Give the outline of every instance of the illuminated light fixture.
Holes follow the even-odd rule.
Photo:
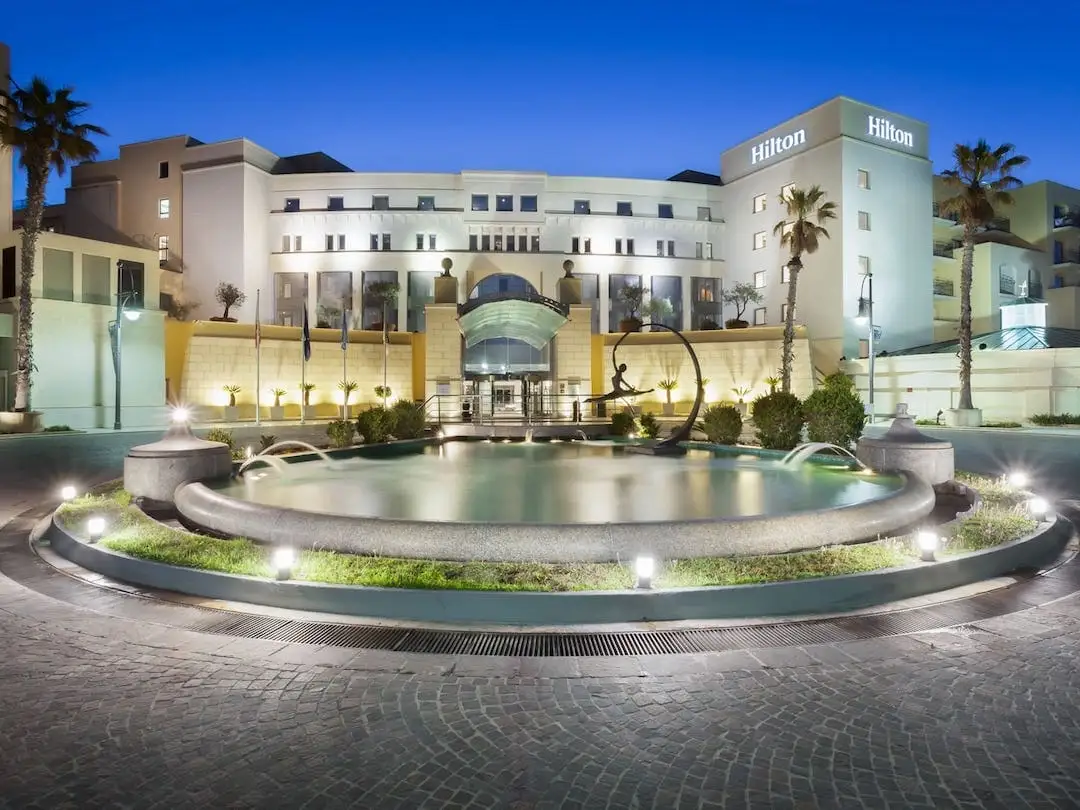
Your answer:
[[[1019,489],[1024,489],[1029,485],[1030,481],[1028,474],[1022,471],[1014,471],[1007,476],[1007,480],[1010,486]]]
[[[105,529],[105,518],[95,516],[88,519],[86,526],[88,536],[91,543],[95,542],[103,536]]]
[[[655,568],[655,562],[653,558],[649,556],[640,556],[635,559],[634,567],[636,580],[635,588],[640,589],[651,589]]]
[[[67,501],[73,500],[78,495],[76,488],[70,484],[61,488],[60,492],[62,500]]]
[[[289,579],[296,560],[296,556],[294,550],[289,547],[282,547],[274,550],[271,560],[271,564],[275,571],[278,580],[287,580]]]
[[[922,561],[929,562],[935,561],[935,554],[939,548],[940,542],[939,536],[935,532],[924,530],[917,533],[917,544],[921,554]]]
[[[1042,521],[1050,510],[1050,505],[1045,498],[1036,497],[1029,500],[1027,504],[1028,509],[1031,515]]]
[[[182,424],[188,422],[190,418],[190,410],[184,407],[177,407],[172,410],[171,417],[172,422],[176,424]]]
[[[133,322],[139,320],[141,314],[139,310],[131,309],[125,309],[123,314],[126,319]]]

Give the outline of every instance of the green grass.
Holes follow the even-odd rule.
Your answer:
[[[295,580],[333,584],[428,589],[560,592],[565,591],[625,589],[634,585],[629,565],[616,563],[570,564],[414,560],[301,550],[291,577]],[[107,531],[100,544],[112,550],[154,562],[223,573],[262,577],[271,577],[270,548],[242,538],[228,540],[212,538],[164,526],[130,506],[130,495],[119,488],[82,497],[59,507],[58,518],[71,533],[84,537],[86,520],[92,516],[106,517]],[[834,546],[793,554],[661,561],[654,586],[661,588],[756,584],[852,574],[908,565],[920,559],[913,537],[907,536],[847,546]],[[987,549],[1031,533],[1038,524],[1021,512],[1026,495],[1011,490],[1003,480],[958,473],[957,479],[981,492],[984,508],[960,522],[942,552],[942,557]]]

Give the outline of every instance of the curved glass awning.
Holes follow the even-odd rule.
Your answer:
[[[568,307],[554,300],[539,296],[508,295],[473,299],[460,307],[459,323],[466,342],[466,347],[471,347],[485,340],[495,338],[510,338],[522,341],[537,349],[543,349],[568,320]]]

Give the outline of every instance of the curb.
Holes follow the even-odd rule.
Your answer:
[[[147,588],[178,592],[209,599],[243,602],[278,608],[385,619],[437,623],[531,626],[580,624],[585,618],[591,624],[771,617],[847,612],[954,588],[1017,571],[1037,569],[1055,558],[1072,535],[1072,523],[1059,516],[1030,536],[997,547],[929,565],[919,564],[873,572],[767,584],[643,591],[537,593],[520,592],[420,590],[279,581],[176,567],[138,559],[78,540],[59,525],[54,512],[45,535],[55,551],[72,562],[105,576]]]

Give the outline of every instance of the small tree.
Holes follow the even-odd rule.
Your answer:
[[[338,382],[338,387],[343,393],[343,405],[347,407],[349,404],[350,395],[358,389],[358,383],[352,380],[343,380]]]
[[[858,439],[863,430],[866,418],[865,407],[855,388],[853,380],[845,374],[837,372],[826,377],[822,384],[806,400],[803,406],[807,421],[808,440],[818,442],[824,442],[847,448]]]
[[[790,450],[799,444],[805,419],[803,405],[795,395],[782,391],[757,397],[752,405],[752,418],[757,431],[757,438],[763,448],[771,449]]]
[[[377,397],[383,400],[383,407],[386,407],[386,402],[392,395],[392,391],[389,386],[379,385],[374,387],[374,392]]]
[[[365,289],[365,293],[369,305],[379,308],[380,312],[380,320],[384,332],[388,329],[389,312],[396,307],[400,290],[400,284],[396,281],[379,281],[368,284]]]
[[[722,297],[723,303],[735,306],[736,310],[735,317],[727,321],[726,325],[730,328],[742,328],[750,325],[742,318],[749,305],[760,303],[763,299],[762,294],[752,283],[742,282],[737,284],[732,288],[723,292]]]
[[[633,321],[640,321],[640,315],[644,293],[643,288],[639,285],[630,284],[622,287],[618,293],[618,298],[622,304],[626,307],[627,313],[626,320]]]
[[[662,380],[657,383],[658,387],[665,391],[666,399],[667,404],[672,404],[672,391],[678,387],[678,379],[674,377]]]
[[[222,316],[217,320],[230,321],[229,314],[231,308],[241,306],[246,300],[246,294],[233,284],[225,282],[221,282],[216,289],[215,294],[215,299],[224,309]]]
[[[669,299],[665,298],[657,298],[653,297],[642,307],[643,315],[650,321],[661,323],[672,317],[674,313],[674,309]]]
[[[229,395],[229,400],[228,407],[236,407],[236,396],[241,390],[240,385],[231,384],[223,386],[223,391]]]
[[[306,382],[300,384],[300,389],[302,392],[302,403],[304,407],[310,406],[310,394],[317,386],[313,383]]]
[[[275,387],[270,390],[274,397],[274,403],[273,407],[281,407],[281,397],[287,393],[285,389],[279,387]]]
[[[708,442],[723,445],[735,445],[740,437],[742,429],[742,416],[736,407],[728,405],[716,405],[706,409],[696,427],[705,434]]]

